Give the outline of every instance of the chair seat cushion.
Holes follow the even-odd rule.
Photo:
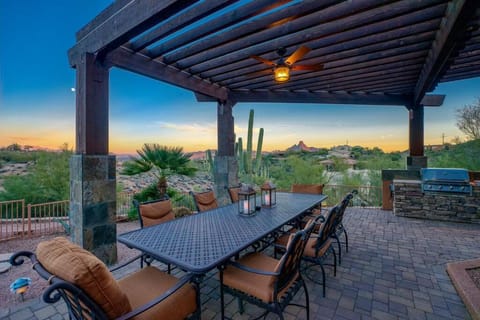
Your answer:
[[[227,286],[239,290],[266,302],[269,303],[273,301],[273,296],[274,290],[273,285],[276,278],[273,276],[261,275],[241,270],[230,264],[223,272],[223,283]],[[248,267],[264,271],[273,272],[276,270],[279,260],[273,258],[260,253],[252,253],[241,258],[238,262],[239,263]]]
[[[74,284],[82,289],[90,298],[96,302],[109,318],[115,318],[132,310],[127,296],[123,293],[118,284],[104,263],[88,251],[62,237],[58,237],[51,240],[42,242],[37,246],[36,255],[39,261],[47,271],[66,281]]]
[[[149,266],[118,281],[121,290],[125,292],[133,309],[137,308],[161,295],[176,284],[178,279],[173,276],[161,271],[155,267]],[[172,295],[157,305],[137,316],[133,319],[139,320],[154,319],[183,319],[195,312],[197,306],[195,288],[190,284],[186,284]]]

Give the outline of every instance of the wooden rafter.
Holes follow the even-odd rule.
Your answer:
[[[140,53],[136,53],[124,47],[121,47],[107,54],[105,61],[108,64],[162,81],[187,89],[192,91],[197,92],[213,97],[217,100],[227,100],[228,96],[228,90],[187,74],[148,57]]]
[[[437,33],[436,39],[433,43],[415,88],[414,95],[413,105],[418,105],[427,91],[433,90],[435,84],[444,68],[447,61],[451,56],[458,45],[458,41],[463,41],[466,26],[475,13],[478,5],[478,0],[456,0],[450,2],[447,9],[447,14]]]

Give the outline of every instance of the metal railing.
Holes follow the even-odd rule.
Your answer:
[[[18,238],[28,238],[34,235],[41,235],[65,232],[65,227],[68,221],[69,202],[68,200],[52,202],[40,204],[29,204],[25,205],[25,200],[17,200],[0,202],[0,241],[3,241]]]
[[[40,204],[25,204],[25,200],[0,201],[0,241],[49,234],[69,232],[69,221],[68,217],[69,209],[69,200],[59,201]],[[326,185],[323,192],[328,196],[327,200],[324,202],[325,206],[332,206],[339,202],[349,192],[355,189],[359,192],[353,199],[351,205],[358,207],[381,207],[382,195],[382,189],[379,187],[359,186],[341,185]],[[124,220],[128,219],[128,214],[132,207],[133,193],[118,192],[117,195],[117,220]],[[183,207],[191,211],[195,210],[193,199],[189,193],[183,193],[180,197],[173,199],[172,203],[174,208]]]
[[[357,190],[358,194],[355,195],[351,202],[351,206],[358,207],[378,208],[382,206],[382,187],[366,186],[338,185],[325,185],[323,193],[329,196],[328,197],[325,202],[326,206],[332,206],[341,201],[345,195],[353,190]]]

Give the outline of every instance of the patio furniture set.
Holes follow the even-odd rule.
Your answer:
[[[118,241],[141,252],[138,256],[113,270],[108,270],[104,263],[87,251],[64,238],[57,238],[40,244],[35,253],[25,251],[14,254],[11,258],[12,265],[21,265],[26,257],[33,262],[33,268],[51,285],[44,291],[43,300],[48,303],[54,303],[62,299],[66,302],[70,318],[76,319],[180,319],[201,317],[201,303],[200,284],[208,272],[218,268],[218,278],[220,282],[221,316],[225,319],[224,292],[237,296],[241,313],[244,300],[276,314],[282,319],[285,307],[292,304],[292,299],[300,289],[304,289],[306,314],[309,319],[309,298],[303,275],[317,283],[318,274],[312,266],[319,265],[321,269],[324,297],[325,293],[325,280],[324,259],[333,253],[334,275],[337,261],[333,241],[337,241],[339,254],[341,250],[340,235],[347,235],[342,223],[343,212],[354,194],[349,193],[342,202],[325,212],[320,209],[321,204],[327,197],[319,192],[292,187],[292,192],[278,192],[276,206],[259,208],[252,216],[240,215],[237,208],[238,188],[229,189],[232,200],[232,204],[218,207],[213,191],[193,194],[199,213],[174,220],[170,199],[166,198],[144,203],[135,203],[140,219],[141,228],[118,236]],[[117,281],[111,273],[137,260],[141,261],[139,270]],[[154,259],[169,266],[164,272],[151,264]],[[171,274],[171,265],[182,270],[180,278]],[[273,257],[263,249],[274,246]]]

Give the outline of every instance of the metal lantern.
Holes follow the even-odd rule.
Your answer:
[[[238,193],[238,210],[239,214],[248,216],[254,214],[256,210],[256,193],[254,189],[252,187],[243,185]]]
[[[276,203],[276,187],[270,182],[265,182],[261,187],[261,201],[262,207],[271,207],[275,205]]]

